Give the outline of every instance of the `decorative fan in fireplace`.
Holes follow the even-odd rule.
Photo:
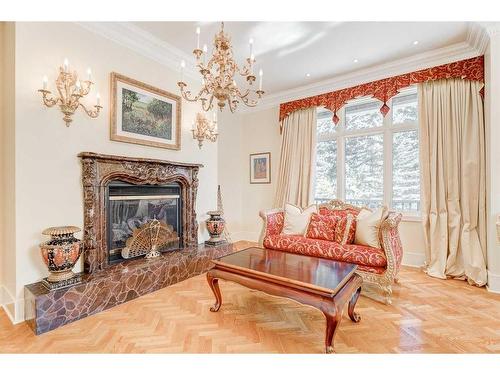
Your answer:
[[[170,244],[179,240],[178,234],[174,230],[172,226],[160,221],[156,219],[153,219],[134,230],[132,236],[126,241],[126,245],[122,250],[122,257],[126,259],[132,258],[146,254],[146,258],[152,258],[160,256],[160,250]]]

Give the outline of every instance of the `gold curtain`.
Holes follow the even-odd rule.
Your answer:
[[[442,278],[450,277],[467,279],[470,284],[481,286],[487,283],[486,258],[486,212],[485,135],[483,103],[479,92],[484,84],[479,82],[460,79],[447,79],[421,83],[418,88],[419,98],[420,155],[422,177],[422,211],[426,249],[426,272],[431,276]]]
[[[302,207],[306,207],[311,203],[312,197],[312,192],[311,192],[314,161],[314,150],[316,130],[316,107],[295,111],[283,120],[283,131],[276,193],[275,198],[275,207],[284,207],[284,203],[290,203]]]

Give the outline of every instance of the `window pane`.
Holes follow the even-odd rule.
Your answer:
[[[333,113],[330,111],[322,109],[321,111],[318,111],[317,116],[317,133],[319,138],[324,135],[326,135],[337,132],[338,127],[332,122]]]
[[[374,208],[382,205],[383,197],[383,134],[379,134],[370,136],[352,137],[346,138],[345,149],[345,194],[347,202],[359,206],[366,206]]]
[[[345,110],[345,116],[346,130],[353,130],[377,127],[382,126],[383,122],[383,117],[380,111],[381,104],[377,99],[368,103],[356,105],[347,106]]]
[[[418,134],[416,130],[400,132],[393,134],[393,177],[392,208],[398,211],[410,212],[414,211],[416,212],[420,210],[420,182],[419,159],[419,147]]]
[[[393,98],[392,103],[392,110],[393,124],[398,124],[413,123],[417,122],[418,116],[417,106],[418,104],[417,94],[413,93],[408,95],[400,96]]]
[[[321,203],[335,198],[337,190],[337,143],[334,139],[333,141],[323,141],[317,143],[316,168],[315,195],[315,200]]]

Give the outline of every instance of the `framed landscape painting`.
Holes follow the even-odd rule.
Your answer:
[[[113,72],[111,76],[111,140],[176,150],[180,150],[181,114],[181,100],[179,96],[141,82]]]
[[[271,155],[268,151],[267,153],[250,154],[250,184],[266,184],[271,183]]]

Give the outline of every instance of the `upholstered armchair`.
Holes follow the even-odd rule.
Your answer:
[[[263,210],[259,213],[264,222],[260,238],[260,243],[263,247],[304,254],[311,255],[307,247],[325,249],[324,253],[316,251],[315,256],[333,259],[340,261],[347,261],[358,264],[357,272],[363,279],[365,283],[375,285],[382,294],[385,303],[391,304],[392,286],[397,279],[401,263],[403,251],[398,228],[402,217],[401,213],[390,212],[381,224],[379,234],[381,249],[352,244],[342,245],[328,241],[306,238],[302,236],[293,236],[281,234],[284,222],[284,213],[282,209]],[[346,204],[339,200],[333,200],[328,203],[319,205],[320,213],[325,213],[329,210],[334,211],[346,211],[356,216],[362,208]],[[381,257],[383,261],[382,266],[380,261]]]

